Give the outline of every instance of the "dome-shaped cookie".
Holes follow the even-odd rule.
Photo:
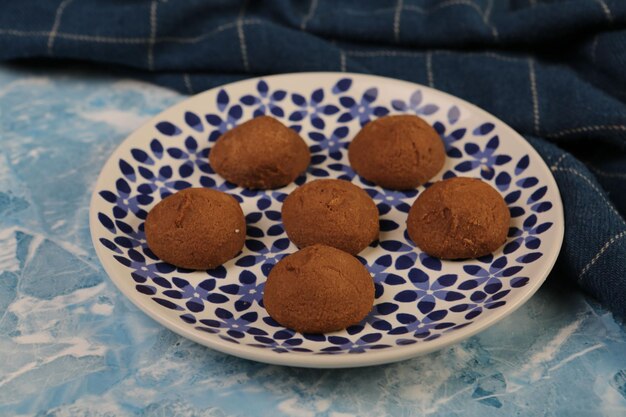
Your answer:
[[[160,259],[177,266],[190,269],[212,269],[235,257],[241,250],[244,244],[246,233],[246,223],[241,207],[233,197],[220,191],[204,188],[188,188],[167,197],[156,205],[148,214],[145,224],[145,230],[148,246]]]
[[[457,177],[437,182],[420,194],[410,210],[407,221],[408,234],[420,249],[432,256],[445,259],[475,258],[491,253],[505,243],[509,229],[510,215],[508,207],[500,194],[488,184],[480,180],[462,177]]]
[[[395,115],[380,118],[366,124],[355,137],[349,147],[348,155],[351,166],[360,176],[381,186],[387,188],[400,190],[416,188],[429,180],[439,172],[444,165],[445,157],[445,150],[442,140],[434,129],[427,123],[419,117],[411,115]]]
[[[301,248],[315,244],[323,244],[337,248],[352,254],[357,254],[378,238],[379,230],[379,221],[377,208],[373,201],[367,193],[355,185],[345,180],[327,179],[322,179],[307,183],[293,191],[285,200],[282,207],[282,219],[287,235],[297,246]]]
[[[209,159],[213,170],[227,180],[242,187],[257,189],[271,189],[281,187],[295,180],[297,176],[306,170],[310,161],[310,152],[305,142],[295,131],[287,127],[273,117],[261,116],[248,121],[224,133],[215,143],[210,152]]]
[[[321,333],[339,330],[361,321],[372,308],[374,300],[374,286],[372,277],[367,270],[355,257],[337,249],[322,245],[312,245],[286,257],[276,264],[269,274],[264,290],[263,303],[271,317],[283,326],[305,333]]]

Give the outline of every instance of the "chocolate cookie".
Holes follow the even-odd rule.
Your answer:
[[[282,207],[282,220],[288,237],[300,248],[319,243],[337,248],[356,255],[378,237],[379,231],[378,209],[367,193],[360,188],[345,180],[324,179],[310,182],[294,190],[285,200]]]
[[[145,224],[146,237],[149,248],[161,259],[176,266],[191,269],[212,269],[235,257],[244,245],[246,233],[246,225],[242,209],[233,197],[223,192],[205,188],[189,188],[167,197],[156,205],[148,214]]]
[[[210,164],[215,171],[227,180],[242,187],[257,189],[271,189],[281,187],[294,181],[296,177],[307,169],[310,161],[310,152],[305,142],[295,131],[287,127],[273,117],[261,116],[246,122],[224,133],[214,144],[209,155]]]
[[[489,254],[497,249],[506,241],[510,220],[509,210],[501,195],[493,188],[482,180],[460,177],[437,182],[420,194],[410,210],[407,221],[408,233],[417,246],[429,255],[445,259],[473,258]]]
[[[374,286],[372,277],[364,266],[354,257],[343,251],[324,245],[312,245],[286,257],[276,264],[269,274],[264,290],[263,303],[270,316],[283,326],[305,333],[323,333],[343,329],[362,320],[372,308],[374,300]]]
[[[443,143],[436,131],[427,123],[419,117],[411,115],[397,115],[382,117],[365,125],[355,137],[350,145],[348,154],[350,163],[353,169],[364,178],[386,188],[401,190],[415,188],[431,179],[443,166],[445,158],[445,151]]]

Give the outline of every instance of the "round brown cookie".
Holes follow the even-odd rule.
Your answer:
[[[357,173],[366,179],[386,188],[402,190],[415,188],[431,179],[443,167],[445,159],[445,151],[443,143],[436,131],[427,123],[419,117],[411,115],[395,115],[380,118],[366,124],[355,137],[349,147],[348,155],[351,166]]]
[[[410,210],[407,221],[408,233],[417,246],[429,255],[445,259],[473,258],[489,254],[497,249],[506,241],[510,220],[509,210],[501,195],[493,188],[481,180],[462,177],[457,177],[437,182],[420,194]]]
[[[290,183],[300,174],[306,170],[310,161],[310,152],[305,142],[295,131],[287,127],[273,117],[261,116],[248,121],[224,133],[214,144],[209,155],[210,164],[215,171],[227,180],[242,187],[257,189],[269,189],[281,187]]]
[[[282,207],[282,220],[288,237],[300,248],[319,243],[337,248],[352,254],[357,254],[378,238],[379,230],[378,210],[375,204],[366,192],[348,181],[333,179],[322,179],[313,181],[302,186],[293,191],[285,200]]]
[[[374,286],[372,277],[364,266],[353,256],[340,250],[324,245],[312,245],[286,257],[276,264],[269,274],[264,290],[263,303],[272,318],[282,325],[303,333],[323,333],[343,329],[362,320],[372,308],[374,300]]]
[[[246,224],[242,209],[234,197],[222,192],[205,188],[190,188],[178,192],[162,200],[149,212],[145,224],[146,239],[150,250],[161,259],[176,266],[191,269],[212,269],[235,257],[244,245],[246,233]]]

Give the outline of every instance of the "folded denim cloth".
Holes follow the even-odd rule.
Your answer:
[[[558,263],[559,275],[581,286],[619,316],[626,318],[626,70],[626,3],[621,0],[566,0],[557,2],[520,0],[399,0],[392,2],[376,0],[241,1],[163,0],[143,1],[67,0],[21,0],[0,5],[0,60],[28,58],[71,59],[124,68],[133,75],[191,94],[230,81],[262,74],[304,71],[346,71],[378,74],[425,84],[463,98],[491,112],[525,135],[547,161],[559,185],[565,207],[566,237]]]

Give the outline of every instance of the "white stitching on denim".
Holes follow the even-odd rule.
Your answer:
[[[558,166],[563,160],[567,155],[565,152],[561,154],[561,155],[550,168],[551,170],[555,170]]]
[[[613,17],[611,11],[608,6],[604,0],[595,0],[600,6],[602,9],[609,23],[613,23]]]
[[[430,13],[438,9],[451,6],[458,5],[463,5],[468,6],[474,9],[483,17],[483,12],[477,4],[472,1],[468,0],[449,0],[437,4],[427,9],[422,8],[418,6],[410,5],[405,5],[403,9],[414,11],[421,13]]]
[[[403,8],[403,0],[397,0],[397,3],[396,8],[394,13],[393,28],[394,38],[396,42],[399,42],[400,36],[400,25],[401,15]]]
[[[620,219],[623,224],[626,224],[620,213],[618,212],[611,202],[607,200],[602,191],[594,185],[592,181],[587,177],[578,171],[572,168],[563,168],[558,167],[550,169],[554,172],[559,171],[568,172],[573,174],[583,179],[601,198],[607,205],[612,212]]]
[[[370,51],[344,51],[348,55],[359,57],[376,57],[380,56],[397,57],[420,57],[425,54],[422,52],[396,51],[388,50]]]
[[[190,77],[188,73],[184,73],[183,76],[184,83],[189,93],[190,94],[194,94],[194,93]]]
[[[340,71],[342,72],[346,72],[347,70],[346,53],[342,50],[340,50]]]
[[[153,51],[156,37],[157,25],[157,0],[152,0],[150,7],[150,36],[148,46],[148,69],[152,71],[154,68],[154,58]]]
[[[549,138],[559,138],[568,135],[576,133],[584,133],[602,131],[626,131],[626,125],[594,125],[592,126],[587,126],[581,127],[562,130],[554,133],[551,133],[546,136]]]
[[[427,77],[428,81],[428,85],[433,88],[434,88],[434,77],[432,65],[432,52],[428,51],[426,55],[426,60],[425,58],[426,63]]]
[[[140,44],[146,44],[150,42],[150,38],[140,37],[114,37],[57,32],[56,37],[70,40],[99,43]],[[194,37],[178,37],[166,36],[155,38],[155,43],[197,43],[213,35],[223,31],[237,26],[238,22],[231,22],[219,26],[213,30]],[[49,37],[51,31],[25,31],[13,29],[0,29],[0,35],[5,35],[23,37],[37,36],[38,37]],[[259,19],[245,19],[240,23],[243,25],[263,24],[264,22]]]
[[[497,59],[508,62],[518,62],[526,60],[524,58],[520,58],[510,57],[491,52],[479,52],[474,54],[479,55],[483,55]]]
[[[531,94],[532,98],[533,112],[534,134],[539,135],[540,119],[538,99],[538,93],[536,83],[536,78],[534,60],[533,58],[528,58],[529,71],[530,85]]]
[[[626,230],[617,234],[608,240],[596,254],[585,266],[580,272],[578,280],[580,281],[582,278],[597,261],[606,250],[617,241],[625,236],[626,236]]]
[[[244,69],[246,72],[250,72],[250,67],[248,59],[247,49],[245,35],[242,22],[248,4],[248,0],[243,0],[242,4],[237,20],[237,30]]]
[[[122,44],[145,44],[149,42],[149,38],[133,37],[121,38],[102,36],[85,35],[69,33],[57,33],[56,37],[66,39],[89,42],[102,43],[109,43],[113,44],[117,43]]]
[[[487,5],[483,15],[484,19],[488,22],[490,18],[491,12],[493,8],[493,0],[487,0]]]
[[[304,17],[300,26],[300,29],[304,31],[305,30],[308,23],[312,18],[313,17],[318,5],[318,0],[311,0],[310,7],[308,12]]]
[[[13,36],[27,37],[30,36],[43,36],[47,37],[51,34],[50,33],[49,31],[24,31],[12,29],[0,29],[0,34],[8,35]]]
[[[379,50],[373,51],[368,51],[348,50],[344,52],[349,56],[364,57],[376,57],[380,56],[399,57],[420,57],[424,56],[425,52],[407,51]],[[504,61],[518,63],[523,61],[527,62],[526,58],[509,57],[491,52],[462,52],[463,55],[479,56],[480,55]],[[432,51],[433,54],[451,54],[447,51]]]
[[[47,51],[48,55],[52,56],[54,41],[56,36],[60,25],[62,15],[65,9],[73,0],[63,0],[59,5],[56,11],[55,18],[52,28],[48,36]]]

